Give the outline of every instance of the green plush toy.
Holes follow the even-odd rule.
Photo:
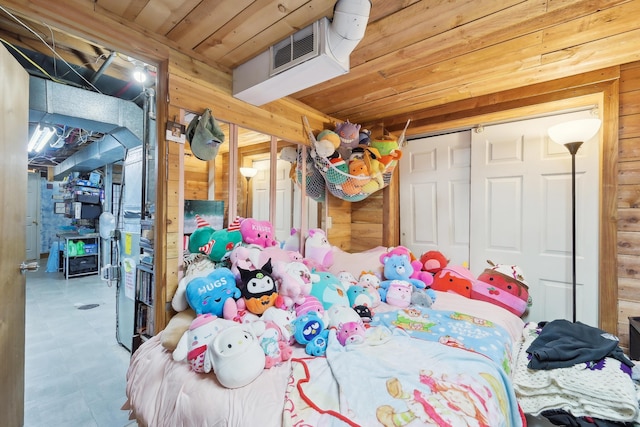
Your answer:
[[[238,219],[231,223],[227,229],[215,230],[209,226],[209,224],[196,214],[196,219],[198,226],[191,235],[189,239],[188,249],[192,253],[202,253],[208,256],[210,260],[217,262],[221,262],[227,259],[232,249],[242,242],[242,236],[240,232],[240,223]]]

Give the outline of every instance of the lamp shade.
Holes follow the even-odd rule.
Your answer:
[[[596,118],[591,119],[580,119],[557,124],[549,128],[547,132],[550,138],[555,142],[563,145],[574,142],[585,142],[591,139],[598,131],[601,125],[601,120]]]
[[[248,167],[243,167],[239,168],[241,175],[245,177],[246,178],[252,178],[256,175],[258,171],[256,168]]]

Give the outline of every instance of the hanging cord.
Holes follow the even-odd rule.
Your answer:
[[[0,5],[0,9],[30,32],[36,36],[54,55],[68,66],[71,71],[72,71],[97,92],[102,94],[103,93],[83,76],[70,64],[63,58],[38,34],[26,24],[13,14],[7,10],[7,9]],[[51,31],[51,28],[47,24],[43,24],[46,25]],[[55,60],[54,65],[55,67]]]

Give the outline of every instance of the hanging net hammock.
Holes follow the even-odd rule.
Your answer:
[[[309,155],[312,160],[312,167],[323,180],[327,190],[334,196],[346,201],[355,202],[363,200],[372,194],[384,188],[390,183],[396,166],[402,154],[401,148],[405,141],[405,133],[408,126],[408,122],[399,138],[389,134],[384,134],[372,137],[366,133],[353,136],[349,144],[344,143],[345,138],[341,134],[337,126],[335,131],[322,131],[316,136],[311,130],[307,118],[303,116],[303,124],[311,146],[308,150]],[[350,125],[353,132],[353,125],[347,122],[345,124]],[[307,175],[309,176],[309,167],[307,163]],[[360,130],[359,125],[355,129]]]

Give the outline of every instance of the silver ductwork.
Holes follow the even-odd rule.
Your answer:
[[[87,172],[123,160],[127,149],[141,145],[143,138],[143,111],[139,106],[132,102],[31,76],[29,98],[29,121],[57,125],[63,125],[106,134],[103,138],[89,145],[68,158],[54,168],[54,179],[60,179],[72,172]]]

